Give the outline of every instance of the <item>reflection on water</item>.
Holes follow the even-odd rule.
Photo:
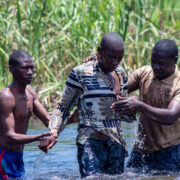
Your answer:
[[[25,180],[75,180],[80,179],[80,176],[78,166],[77,157],[76,159],[77,151],[75,141],[77,132],[76,131],[76,123],[67,127],[59,137],[59,140],[55,146],[46,154],[40,151],[37,146],[37,143],[32,143],[25,146],[24,159],[25,164],[26,174]],[[139,180],[180,180],[180,177],[173,175],[167,174],[169,175],[155,175],[139,174],[135,174],[131,172],[126,172],[123,174],[114,176],[102,175],[94,177],[87,178],[85,179],[104,180],[116,180],[120,179]],[[125,139],[127,143],[127,149],[130,154],[132,144],[134,139],[136,123],[127,124],[129,123],[122,123],[122,127]],[[33,121],[29,127],[28,134],[38,134],[42,132],[47,130],[41,129],[44,127]],[[126,160],[127,162],[127,157]]]

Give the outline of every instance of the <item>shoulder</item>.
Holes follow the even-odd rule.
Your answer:
[[[1,100],[5,99],[10,100],[10,99],[14,99],[14,97],[12,93],[9,88],[5,88],[1,90],[0,93],[0,98]]]
[[[131,74],[134,75],[134,74],[139,76],[140,77],[144,78],[146,76],[152,73],[153,73],[152,68],[151,66],[147,65],[148,66],[144,66],[136,70]]]
[[[31,95],[34,97],[32,98],[37,98],[37,94],[34,89],[31,85],[27,85],[26,87],[26,91]]]
[[[152,71],[152,67],[148,65],[144,66],[143,66],[140,68],[136,70],[140,72],[138,73],[145,74],[143,75],[148,74],[154,72]]]
[[[123,67],[119,65],[116,69],[115,71],[119,73],[124,76],[125,74],[126,76],[126,73]]]
[[[81,64],[82,65],[76,66],[76,67],[72,69],[72,73],[73,72],[78,75],[82,75],[91,74],[93,71],[94,66],[95,62],[96,61],[89,61],[89,62]]]
[[[128,79],[128,76],[127,76],[125,71],[123,67],[122,66],[118,66],[115,70],[120,79],[122,78],[124,83],[127,83]]]
[[[14,96],[9,88],[8,87],[3,89],[0,91],[0,108],[2,111],[5,107],[5,109],[12,108],[13,108],[15,104],[15,100]]]

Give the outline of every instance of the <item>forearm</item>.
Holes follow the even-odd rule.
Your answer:
[[[74,70],[72,70],[66,82],[66,86],[64,91],[58,104],[57,108],[53,113],[53,114],[49,123],[49,127],[52,133],[56,133],[58,134],[62,132],[66,125],[68,121],[68,117],[69,117],[71,111],[77,102],[78,99],[83,92],[83,89],[81,83],[79,82],[79,78]]]
[[[46,127],[48,127],[50,119],[49,115],[48,114],[45,116],[40,117],[41,120]]]
[[[57,108],[55,111],[54,110],[49,124],[49,128],[52,133],[55,134],[59,135],[64,129],[67,123],[69,115],[69,110],[65,108],[61,108],[63,107],[59,108]],[[59,105],[57,106],[59,107]]]
[[[18,144],[25,144],[36,141],[41,140],[39,139],[43,136],[42,134],[38,135],[28,135],[20,134],[13,132],[9,132],[8,134],[7,132],[6,139],[7,143],[11,145]]]
[[[38,99],[37,98],[34,102],[34,107],[33,111],[36,116],[41,120],[46,127],[48,127],[50,119],[50,117],[48,113],[45,109],[40,103]]]
[[[140,112],[154,121],[159,123],[162,124],[166,125],[170,125],[179,117],[174,115],[173,110],[157,108],[151,106],[144,103],[140,101],[139,100],[137,111],[139,111]]]

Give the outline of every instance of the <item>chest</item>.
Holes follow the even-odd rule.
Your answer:
[[[26,121],[29,120],[29,119],[33,112],[33,97],[32,97],[28,95],[29,96],[23,97],[18,97],[20,96],[15,97],[15,101],[14,116],[16,120],[16,122],[21,122],[22,124],[22,120]]]
[[[169,85],[152,79],[152,80],[144,82],[144,83],[141,87],[140,92],[141,90],[141,99],[146,103],[153,106],[153,107],[166,108],[169,104],[171,100],[172,100],[174,96],[173,97],[174,91],[173,93],[174,87]]]
[[[120,93],[120,80],[116,74],[114,76],[114,74],[112,75],[98,75],[88,76],[82,79],[81,78],[81,83],[82,83],[86,93],[93,93],[98,92],[96,93],[102,92],[106,92],[118,94]]]

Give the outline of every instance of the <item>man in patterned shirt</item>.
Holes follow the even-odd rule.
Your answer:
[[[78,121],[78,134],[77,138],[78,160],[81,176],[84,177],[100,173],[111,174],[121,174],[124,170],[125,148],[125,142],[122,134],[121,125],[121,120],[132,121],[135,117],[132,115],[124,115],[120,117],[118,114],[112,112],[110,108],[111,104],[117,101],[118,96],[127,96],[127,77],[122,67],[118,67],[118,66],[122,59],[124,52],[124,44],[122,39],[117,33],[106,33],[103,37],[97,51],[97,56],[94,57],[94,60],[76,67],[72,70],[67,80],[65,89],[56,109],[53,114],[53,117],[50,123],[50,131],[55,134],[60,134],[66,126],[68,117],[70,112],[75,105],[78,105],[79,118]],[[42,143],[39,148],[43,148],[46,145]]]
[[[140,101],[136,97],[122,98],[121,97],[119,102],[113,104],[112,108],[115,112],[119,112],[120,115],[129,112],[140,112],[140,120],[137,135],[130,158],[128,162],[127,167],[139,172],[143,170],[161,170],[167,172],[167,171],[180,172],[180,73],[176,65],[178,57],[178,48],[174,41],[167,39],[162,39],[156,43],[152,51],[151,66],[145,66],[137,70],[129,76],[128,87],[128,93],[138,89],[140,90]],[[121,112],[123,108],[124,112]]]

